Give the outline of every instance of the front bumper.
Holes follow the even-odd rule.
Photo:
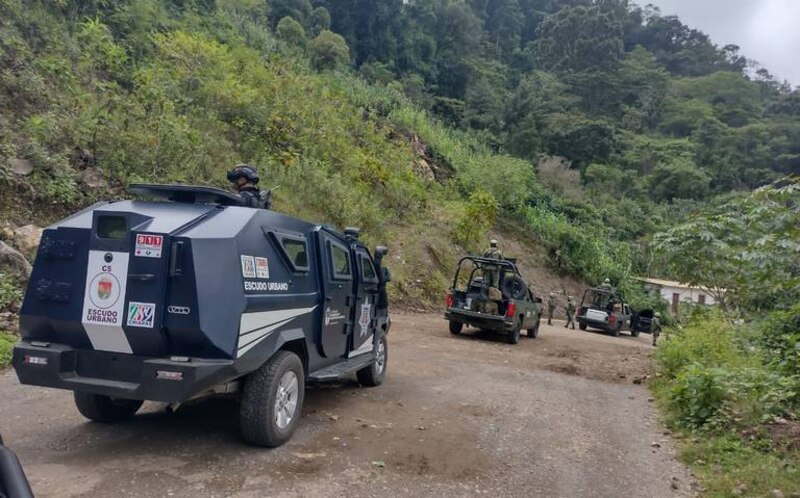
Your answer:
[[[501,331],[512,331],[514,324],[506,320],[504,316],[492,315],[455,308],[448,308],[445,313],[445,319],[449,321],[467,324],[484,330]]]
[[[173,361],[168,358],[147,357],[88,350],[78,350],[65,345],[22,341],[14,347],[12,363],[20,382],[24,384],[86,392],[118,398],[157,401],[170,403],[185,401],[222,383],[232,380],[241,375],[237,370],[233,360],[216,360],[191,358],[187,361]],[[174,380],[166,380],[160,372],[172,372]]]

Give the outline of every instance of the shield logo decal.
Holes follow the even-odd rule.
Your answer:
[[[111,296],[113,289],[113,283],[111,279],[106,278],[102,278],[98,280],[97,291],[97,296],[102,300],[107,300]]]

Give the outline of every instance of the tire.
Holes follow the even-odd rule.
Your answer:
[[[539,330],[540,326],[540,322],[538,319],[533,328],[529,329],[528,330],[528,335],[527,333],[528,338],[534,339],[538,337]]]
[[[579,329],[583,331],[586,331],[588,327],[588,325],[584,323],[579,323]]]
[[[357,372],[357,377],[360,384],[366,387],[374,387],[383,383],[385,377],[388,364],[388,342],[385,334],[381,333],[376,350],[376,360],[373,364],[358,371]]]
[[[79,412],[86,418],[95,422],[104,423],[112,423],[121,421],[132,418],[142,405],[144,401],[112,398],[107,396],[75,391],[74,396],[75,404]]]
[[[631,336],[635,338],[638,337],[640,333],[638,329],[631,329]]]
[[[619,324],[614,328],[613,332],[613,336],[615,337],[619,337],[622,325],[620,324]]]
[[[507,342],[510,344],[518,344],[520,338],[521,328],[521,320],[518,319],[515,324],[514,328],[507,334]]]
[[[279,351],[266,364],[247,376],[242,393],[239,411],[241,434],[247,443],[258,446],[271,447],[280,446],[290,439],[299,421],[304,400],[305,378],[303,364],[296,354],[286,351]]]
[[[512,299],[517,300],[521,300],[525,298],[527,291],[526,283],[519,277],[513,274],[512,276],[506,277],[503,286],[503,292]]]
[[[449,323],[449,329],[451,334],[458,335],[462,332],[463,327],[463,323],[459,322],[451,321]]]

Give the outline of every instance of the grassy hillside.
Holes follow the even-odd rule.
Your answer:
[[[107,4],[1,1],[0,6],[0,96],[0,220],[18,225],[30,223],[44,224],[97,200],[121,195],[126,183],[140,181],[209,184],[225,187],[224,171],[237,162],[252,162],[265,169],[266,185],[275,187],[276,210],[340,226],[361,226],[369,243],[386,243],[392,247],[393,295],[411,306],[441,301],[454,261],[462,252],[482,250],[497,219],[503,217],[506,235],[567,231],[580,236],[579,229],[551,208],[561,202],[538,183],[531,163],[494,153],[472,134],[448,129],[391,88],[371,86],[345,69],[315,70],[303,52],[276,37],[256,7],[249,11],[242,1],[213,7],[142,0]],[[608,263],[587,253],[581,267],[562,267],[573,275],[600,278]],[[555,244],[519,248],[537,272],[551,260]],[[535,210],[527,204],[533,191],[542,202]],[[33,169],[29,175],[16,174],[21,164]],[[547,275],[549,286],[559,282]]]

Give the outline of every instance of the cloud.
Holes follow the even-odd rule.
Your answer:
[[[660,7],[664,15],[678,15],[685,24],[703,31],[710,35],[713,41],[718,45],[735,44],[740,46],[742,54],[751,59],[758,61],[779,79],[787,79],[795,85],[800,85],[800,32],[796,25],[800,15],[800,1],[796,0],[651,0],[642,3],[652,3]]]

